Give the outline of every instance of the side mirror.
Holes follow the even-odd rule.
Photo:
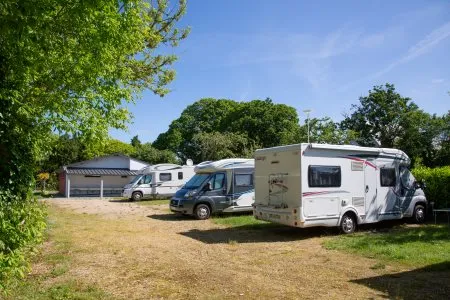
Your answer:
[[[202,190],[205,191],[211,191],[211,183],[209,182],[205,184]]]

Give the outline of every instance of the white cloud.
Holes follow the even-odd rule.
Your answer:
[[[444,80],[446,79],[440,78],[435,78],[437,79],[432,79],[431,83],[434,84],[440,84],[446,81]]]

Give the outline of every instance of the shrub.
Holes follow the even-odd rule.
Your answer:
[[[446,208],[450,207],[450,166],[445,167],[433,168],[419,167],[412,170],[412,172],[417,180],[425,180],[426,186],[425,192],[428,202],[434,202],[434,208]]]

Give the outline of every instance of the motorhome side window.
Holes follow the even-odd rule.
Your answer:
[[[183,179],[183,172],[178,172],[178,179],[181,180]]]
[[[244,187],[253,186],[253,182],[252,181],[253,177],[252,174],[236,174],[235,177],[235,186],[238,187]]]
[[[162,181],[171,181],[172,179],[172,174],[170,173],[160,173],[159,176],[159,180]]]
[[[396,185],[396,177],[395,168],[381,168],[380,171],[380,180],[381,186],[385,187],[394,186]]]
[[[308,171],[308,181],[309,187],[341,187],[341,170],[340,166],[309,166]]]

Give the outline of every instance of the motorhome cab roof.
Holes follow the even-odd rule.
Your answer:
[[[186,168],[192,168],[192,166],[186,165],[183,166],[175,164],[163,163],[165,164],[158,164],[149,166],[144,168],[140,170],[139,171],[140,174],[147,174],[154,171],[165,171],[181,169]]]
[[[233,159],[224,159],[216,161],[209,161],[203,162],[197,165],[194,169],[195,173],[211,173],[219,171],[223,171],[227,170],[243,168],[254,168],[254,159],[245,159],[235,158]]]

